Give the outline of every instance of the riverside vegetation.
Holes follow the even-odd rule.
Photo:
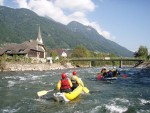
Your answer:
[[[3,71],[17,71],[34,70],[39,70],[43,71],[43,70],[60,69],[68,68],[81,67],[87,67],[89,64],[90,63],[85,61],[79,62],[80,61],[72,62],[68,62],[68,58],[81,58],[85,57],[84,58],[88,57],[105,58],[105,57],[116,58],[117,56],[113,54],[103,53],[96,53],[87,49],[83,46],[79,45],[81,46],[77,46],[73,51],[72,49],[71,55],[67,58],[62,57],[61,56],[59,60],[53,60],[54,63],[53,64],[47,63],[49,62],[43,63],[41,62],[37,63],[30,58],[24,57],[26,56],[18,55],[8,56],[5,54],[0,57],[0,70]],[[112,65],[112,63],[112,62],[106,61],[101,62],[99,61],[93,61],[91,65],[97,67],[95,66],[99,66]],[[53,52],[48,52],[49,55],[52,56],[53,59],[58,55],[56,51],[51,51]],[[123,61],[123,65],[134,65],[134,62],[128,61],[124,62]],[[113,65],[117,66],[119,65],[119,62],[115,61],[116,62],[113,62]]]
[[[57,61],[55,63],[51,64],[48,62],[44,63],[40,62],[35,61],[37,60],[33,60],[30,58],[28,58],[24,56],[12,55],[14,56],[8,56],[5,54],[1,56],[0,59],[0,70],[3,71],[28,71],[26,70],[31,71],[38,71],[36,70],[40,71],[49,70],[60,69],[69,68],[73,68],[73,66],[65,61],[65,59]]]
[[[0,28],[0,44],[2,45],[6,43],[20,43],[27,40],[34,39],[35,35],[36,30],[37,32],[37,27],[39,27],[39,23],[42,30],[43,40],[46,47],[51,48],[67,48],[74,49],[72,53],[70,54],[68,58],[81,57],[98,57],[102,58],[107,57],[113,58],[111,57],[119,57],[124,56],[133,57],[133,52],[132,52],[112,41],[106,39],[102,36],[93,28],[74,21],[69,23],[68,25],[64,25],[60,23],[50,19],[43,17],[38,16],[37,14],[27,9],[14,9],[2,6],[0,6],[0,17],[1,21]],[[13,63],[20,63],[24,64],[26,63],[31,64],[31,60],[32,59],[21,56],[14,55],[12,57],[4,55],[5,56],[1,56],[0,61],[0,70],[4,71],[7,65],[6,62]],[[137,57],[149,59],[150,55],[148,55],[148,52],[147,48],[143,46],[135,53],[135,57]],[[111,62],[92,62],[92,66],[96,66],[111,65]],[[71,64],[75,66],[88,65],[88,63],[86,62],[71,62]],[[57,61],[64,65],[67,61],[67,59],[62,59],[58,61]],[[82,45],[87,48],[79,47],[81,48],[76,48],[77,44],[82,44]],[[124,62],[123,66],[124,65],[130,65],[134,63],[130,62]],[[114,65],[118,65],[118,62],[114,62]],[[100,53],[97,53],[92,51],[96,51]],[[89,50],[85,49],[88,48]],[[55,60],[54,63],[56,62]]]

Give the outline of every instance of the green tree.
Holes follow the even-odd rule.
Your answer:
[[[81,45],[77,47],[73,50],[71,57],[86,57],[90,56],[90,51],[83,46]]]
[[[77,46],[73,51],[71,55],[72,59],[74,57],[78,58],[85,57],[90,57],[90,53],[91,54],[89,50],[84,47],[85,46],[79,45],[81,46]],[[90,63],[86,62],[82,61],[83,62],[78,61],[80,62],[76,61],[78,62],[74,62],[74,65],[78,66],[81,65],[87,65]]]
[[[148,56],[148,60],[150,60],[150,53]]]
[[[137,52],[134,53],[134,55],[135,57],[148,59],[148,50],[146,46],[140,46]]]
[[[50,56],[54,59],[55,59],[57,55],[58,55],[56,50],[53,50],[50,54]]]
[[[0,70],[3,71],[5,69],[6,65],[7,55],[5,54],[1,56],[0,57]]]

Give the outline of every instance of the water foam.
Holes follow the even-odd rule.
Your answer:
[[[18,78],[22,81],[25,81],[27,79],[24,77],[20,77]]]
[[[20,77],[16,76],[7,76],[2,79],[18,79]]]
[[[115,98],[114,101],[119,101],[123,103],[129,103],[129,100],[122,98]]]
[[[10,109],[12,108],[9,107],[5,108],[1,110],[2,112],[3,113],[15,113],[19,111],[20,109],[21,108],[14,109]]]
[[[146,104],[150,104],[150,100],[140,99],[139,99],[141,103],[139,104],[145,105]]]
[[[6,87],[12,87],[17,83],[13,81],[12,81],[8,81],[8,86]]]
[[[90,113],[92,113],[99,112],[102,107],[103,106],[97,106],[91,110]]]
[[[107,105],[105,106],[107,110],[108,109],[110,112],[111,113],[123,113],[128,110],[128,108],[119,106],[112,104],[111,105]]]
[[[35,101],[39,102],[43,104],[49,104],[49,103],[46,99],[42,99],[38,98],[39,99],[32,99]]]
[[[138,111],[136,112],[138,113],[150,113],[150,110],[140,110]]]
[[[111,113],[123,113],[128,110],[127,105],[131,104],[129,102],[129,100],[122,98],[116,98],[114,99],[113,99],[110,101],[111,102],[106,105],[105,106],[107,110]]]

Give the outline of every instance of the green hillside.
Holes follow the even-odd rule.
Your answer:
[[[87,48],[90,49],[95,50],[99,50],[103,52],[113,53],[118,55],[121,56],[129,56],[127,55],[131,56],[130,55],[132,56],[133,53],[125,48],[112,41],[107,39],[100,35],[99,34],[95,29],[89,26],[85,26],[77,22],[74,21],[70,23],[69,22],[68,26],[70,29],[71,30],[74,32],[78,34],[80,34],[80,36],[85,37],[88,39],[92,40],[90,41],[92,42],[88,43]],[[94,48],[93,46],[94,43]]]
[[[91,30],[87,29],[87,26],[85,26],[81,24],[76,22],[72,22],[69,24],[67,26],[55,21],[54,20],[38,16],[37,14],[27,9],[14,9],[6,7],[0,6],[0,44],[9,43],[21,43],[28,40],[36,40],[39,24],[41,28],[41,33],[43,38],[44,44],[49,48],[74,48],[78,45],[83,45],[90,50],[110,53],[110,52],[120,56],[132,56],[133,54],[132,52],[121,46],[116,43],[106,39],[97,33],[97,31],[91,27]],[[74,29],[75,29],[77,24],[79,24],[78,29],[75,33]]]

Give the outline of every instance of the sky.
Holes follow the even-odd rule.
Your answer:
[[[106,38],[113,41],[126,48],[134,52],[138,50],[140,46],[144,46],[147,47],[147,48],[150,53],[150,0],[0,0],[0,5],[9,7],[14,8],[26,8],[31,10],[38,14],[40,16],[46,16],[51,18],[61,23],[66,25],[70,22],[73,21],[77,21],[85,25],[87,25],[91,26],[97,30],[99,34],[100,34]]]

